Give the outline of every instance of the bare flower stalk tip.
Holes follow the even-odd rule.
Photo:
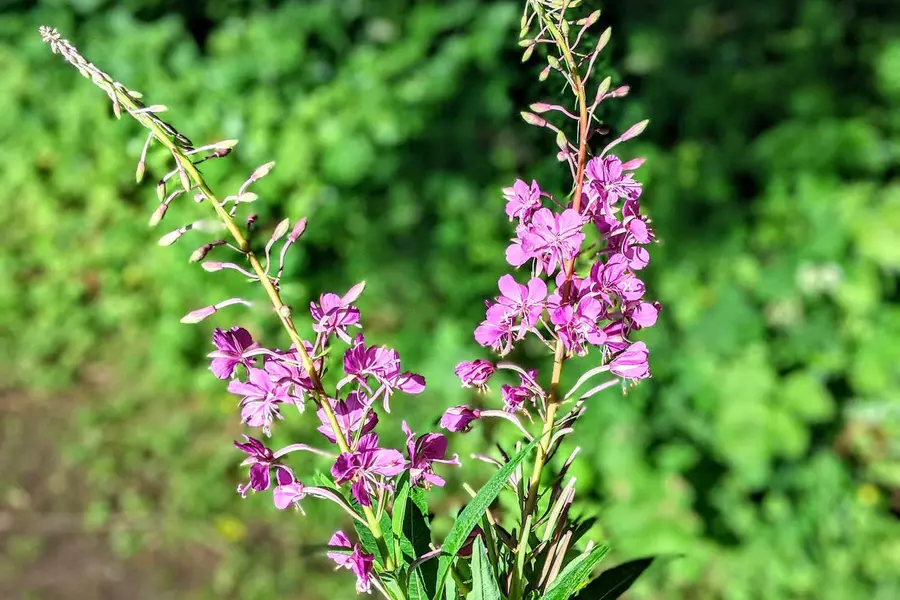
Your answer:
[[[640,208],[641,185],[633,176],[644,159],[622,160],[609,151],[645,131],[645,120],[598,147],[594,121],[600,103],[627,94],[627,85],[612,90],[610,77],[596,83],[595,62],[610,40],[610,29],[595,32],[601,12],[575,15],[579,0],[527,0],[519,32],[524,61],[538,59],[546,63],[538,79],[562,78],[566,98],[561,101],[537,101],[520,114],[526,123],[553,132],[552,153],[569,169],[572,187],[552,193],[522,178],[501,191],[513,232],[505,256],[510,271],[497,280],[498,295],[488,302],[484,321],[474,329],[474,341],[501,358],[464,361],[454,369],[463,386],[496,399],[498,408],[451,407],[440,418],[441,427],[453,433],[468,432],[485,418],[501,419],[521,441],[494,454],[472,454],[498,471],[479,493],[464,484],[473,501],[461,514],[442,545],[419,533],[429,531],[428,489],[446,485],[444,475],[461,461],[448,453],[448,439],[437,431],[418,434],[403,420],[404,449],[385,447],[378,438],[379,415],[404,396],[424,392],[425,377],[403,369],[396,350],[367,342],[358,303],[366,282],[350,285],[341,293],[324,293],[309,305],[309,325],[301,328],[280,290],[287,260],[308,226],[306,218],[281,220],[267,235],[255,214],[238,215],[260,196],[249,188],[272,172],[274,161],[258,166],[232,194],[215,194],[201,171],[207,161],[230,157],[239,141],[230,139],[199,146],[159,117],[168,107],[143,103],[142,97],[89,62],[53,28],[40,27],[42,40],[109,96],[116,119],[127,113],[148,131],[135,172],[138,183],[156,169],[146,159],[153,143],[166,149],[172,162],[158,177],[151,227],[174,214],[183,197],[209,205],[216,219],[181,224],[161,236],[159,245],[177,248],[204,235],[228,235],[194,244],[189,260],[214,277],[234,272],[261,288],[291,342],[283,349],[264,346],[241,326],[213,330],[209,369],[239,400],[241,423],[258,432],[234,442],[249,476],[237,489],[241,496],[268,491],[276,508],[303,511],[302,502],[330,500],[349,516],[358,534],[356,542],[339,528],[329,540],[328,558],[355,575],[357,593],[378,592],[390,600],[464,598],[475,591],[506,600],[571,597],[587,580],[570,581],[573,560],[594,566],[607,549],[589,542],[580,554],[572,552],[580,537],[579,522],[571,513],[575,500],[575,479],[566,475],[579,450],[572,451],[554,477],[546,474],[550,462],[598,393],[650,378],[647,346],[634,338],[637,331],[655,325],[660,305],[645,299],[645,285],[637,275],[649,262],[648,248],[656,238]],[[279,422],[309,408],[318,422],[318,444],[309,439],[274,450],[265,442]],[[549,378],[503,358],[530,335],[546,346],[552,366]],[[512,527],[497,518],[489,505],[503,489],[517,495],[517,522]],[[244,298],[229,298],[188,312],[181,322],[197,324],[230,306],[252,304]],[[291,462],[308,467],[310,456],[331,464],[315,486]],[[584,373],[568,391],[561,389],[564,364],[576,359],[585,364]],[[342,372],[331,377],[324,356],[342,351]],[[295,452],[303,452],[307,460],[295,461]],[[532,448],[535,460],[525,468]],[[424,568],[433,559],[438,569]]]

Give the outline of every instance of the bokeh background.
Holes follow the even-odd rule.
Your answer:
[[[253,310],[231,309],[198,326],[178,324],[184,312],[236,294],[253,295],[237,277],[206,273],[187,262],[192,243],[161,249],[146,224],[155,202],[152,183],[137,187],[132,173],[144,137],[136,123],[114,121],[106,97],[40,44],[37,25],[54,24],[92,60],[153,103],[167,104],[171,121],[197,142],[240,137],[235,156],[205,169],[216,190],[233,191],[255,166],[274,158],[278,167],[257,187],[262,225],[307,215],[311,226],[291,257],[284,295],[298,308],[323,291],[342,292],[361,278],[369,282],[361,304],[369,339],[397,347],[407,366],[428,377],[428,393],[393,404],[418,430],[430,426],[445,407],[472,400],[451,373],[456,361],[482,355],[470,336],[504,268],[503,250],[510,231],[499,190],[517,177],[536,178],[550,191],[567,191],[552,138],[523,124],[517,114],[530,102],[555,98],[560,84],[537,84],[538,62],[520,64],[517,2],[364,0],[256,1],[94,0],[0,1],[0,470],[0,598],[348,598],[353,585],[314,552],[341,520],[321,504],[306,503],[310,516],[276,511],[262,494],[242,501],[233,489],[245,476],[231,442],[240,432],[234,398],[205,369],[211,327],[241,323],[272,346],[286,343],[261,301]],[[593,399],[575,442],[583,447],[577,487],[585,509],[602,515],[594,533],[615,547],[608,564],[656,552],[684,555],[653,568],[628,596],[635,599],[897,599],[900,588],[900,5],[889,0],[607,0],[601,20],[615,32],[600,68],[633,91],[602,114],[614,132],[646,117],[653,120],[645,135],[621,148],[622,157],[645,156],[643,203],[660,238],[645,274],[650,294],[666,305],[658,326],[642,336],[652,349],[653,379],[623,395],[613,390]],[[470,463],[434,501],[440,530],[461,504],[460,476],[476,484],[489,474],[484,465]],[[455,448],[464,454],[510,439],[504,430],[478,429]],[[278,442],[313,435],[309,413],[278,428]],[[166,231],[205,214],[202,206],[180,204],[168,213]],[[519,359],[541,366],[540,353],[526,347]],[[159,177],[164,157],[153,155],[150,173]],[[567,369],[569,382],[591,361]]]

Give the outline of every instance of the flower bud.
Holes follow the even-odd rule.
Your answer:
[[[292,243],[296,241],[304,232],[306,228],[307,223],[307,219],[304,217],[296,222],[293,229],[287,239]]]
[[[216,312],[217,310],[215,306],[207,306],[191,312],[184,316],[180,321],[181,323],[190,324],[199,323]]]
[[[158,245],[164,247],[169,246],[175,243],[188,229],[183,227],[168,233],[158,240]]]
[[[201,266],[208,272],[214,272],[223,270],[225,267],[225,263],[220,262],[216,261],[205,261]]]
[[[157,226],[164,216],[167,210],[168,206],[167,204],[161,204],[153,213],[149,221],[149,226],[153,227]]]
[[[520,114],[523,119],[527,123],[536,126],[542,127],[546,125],[546,120],[532,113],[523,110]]]

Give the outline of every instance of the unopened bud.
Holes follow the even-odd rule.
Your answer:
[[[208,272],[215,272],[223,270],[225,267],[225,263],[214,261],[206,261],[201,265],[204,270]]]
[[[165,235],[158,241],[158,245],[164,247],[169,246],[176,242],[187,230],[187,228],[180,228]]]
[[[178,168],[178,172],[180,179],[181,184],[185,191],[190,191],[192,186],[189,177],[187,173],[179,164]]]
[[[304,216],[296,223],[288,238],[291,243],[295,242],[304,232],[306,228],[307,224],[307,220]]]
[[[198,262],[206,257],[211,250],[217,246],[225,244],[225,240],[216,240],[216,241],[206,244],[193,252],[189,258],[189,262],[194,263]]]
[[[601,10],[596,10],[587,17],[580,20],[576,23],[585,27],[589,27],[596,23],[599,18],[601,14]]]
[[[530,109],[534,112],[540,114],[551,110],[552,105],[545,103],[534,103],[530,105]]]
[[[524,121],[529,124],[537,126],[542,127],[546,125],[546,120],[539,116],[532,113],[523,110],[520,114]]]
[[[145,164],[143,160],[138,162],[136,170],[136,182],[139,183],[141,182],[144,176],[145,172]]]
[[[550,71],[550,66],[548,65],[540,72],[539,77],[539,81],[543,82],[544,81],[548,78]]]
[[[163,201],[166,195],[166,186],[165,181],[161,180],[157,185],[156,190],[157,196],[160,201]]]
[[[531,44],[533,45],[528,46],[524,52],[521,61],[523,63],[528,61],[532,55],[535,47],[535,45]]]
[[[256,181],[267,175],[271,171],[276,162],[272,161],[262,165],[255,170],[249,179],[249,181]]]
[[[594,51],[595,53],[599,53],[606,46],[609,41],[611,37],[611,29],[609,26],[601,35],[598,41],[598,43]]]
[[[199,323],[216,312],[218,309],[214,306],[209,306],[193,311],[184,316],[180,321],[181,323],[190,324]]]
[[[284,219],[277,225],[272,234],[270,241],[270,243],[273,243],[285,235],[290,225],[289,219]]]
[[[149,227],[156,227],[160,223],[164,216],[167,210],[168,206],[167,204],[161,204],[153,213],[149,221]]]
[[[564,133],[562,130],[557,132],[556,141],[558,147],[564,152],[568,150],[568,142]]]

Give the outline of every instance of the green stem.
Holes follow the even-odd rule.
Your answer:
[[[156,123],[149,119],[142,119],[138,113],[136,119],[153,132],[156,139],[168,149],[180,166],[194,182],[210,203],[250,265],[265,290],[274,309],[300,357],[300,361],[309,376],[313,386],[315,402],[325,415],[335,435],[337,444],[342,453],[351,452],[338,422],[313,361],[303,343],[291,316],[290,308],[285,305],[278,291],[257,257],[250,248],[249,241],[212,191],[196,166]],[[371,508],[363,506],[363,511],[370,529],[382,555],[387,570],[393,570],[394,566],[392,556],[386,545],[383,532]],[[113,88],[120,103],[133,111],[139,108],[128,95]]]
[[[520,545],[527,545],[531,532],[537,501],[540,494],[540,480],[550,447],[554,422],[559,400],[559,385],[561,380],[563,364],[566,358],[565,348],[562,340],[558,338],[555,349],[554,361],[547,407],[544,418],[541,439],[538,448],[522,518],[523,526]],[[573,89],[577,99],[579,108],[578,139],[579,143],[577,159],[578,159],[573,197],[573,210],[580,211],[582,193],[587,156],[587,132],[588,126],[587,103],[584,85],[566,39],[552,20],[545,17],[540,2],[533,0],[533,5],[538,16],[546,25],[561,51],[571,77]],[[571,282],[575,271],[575,258],[566,262],[565,269],[566,276],[561,288],[564,303],[567,299]],[[511,598],[520,598],[524,590],[523,580],[524,574],[524,564],[518,564],[514,573],[515,594]]]

